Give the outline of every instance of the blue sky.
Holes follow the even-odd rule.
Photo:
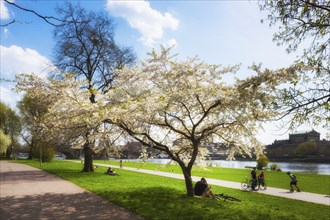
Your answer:
[[[261,23],[261,19],[266,19],[268,14],[260,11],[256,1],[152,1],[87,0],[83,1],[70,1],[75,4],[79,2],[86,10],[105,11],[111,16],[116,24],[116,39],[119,44],[132,47],[137,54],[138,59],[144,59],[153,48],[158,49],[161,44],[168,46],[175,44],[174,49],[181,59],[197,56],[208,63],[212,64],[231,65],[241,64],[242,66],[236,76],[244,78],[252,74],[248,68],[253,62],[262,63],[263,67],[272,68],[286,67],[294,62],[297,54],[287,54],[284,46],[278,46],[272,40],[273,34],[279,29],[275,27],[270,28],[267,22]],[[47,66],[52,62],[52,51],[55,46],[52,36],[53,27],[31,14],[9,6],[0,0],[1,11],[0,16],[2,24],[10,21],[15,18],[18,22],[1,29],[1,70],[0,68],[1,78],[13,79],[15,74],[25,72],[32,72],[45,76],[47,72]],[[55,15],[55,8],[64,4],[64,1],[46,0],[14,0],[20,6],[32,9],[43,15]],[[266,124],[266,131],[261,131],[258,137],[264,144],[270,144],[276,139],[288,139],[287,129],[278,129],[275,125]],[[22,96],[10,90],[14,83],[1,83],[1,100],[13,108]],[[322,133],[321,137],[325,139],[325,130],[318,127],[314,128]],[[309,130],[309,127],[303,126],[299,130]]]

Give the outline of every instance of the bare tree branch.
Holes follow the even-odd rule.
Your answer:
[[[51,16],[48,16],[42,15],[39,13],[33,10],[25,8],[20,6],[14,2],[12,2],[8,0],[5,0],[3,1],[10,5],[11,5],[23,11],[31,13],[45,21],[47,23],[51,25],[56,27],[61,26],[63,26],[67,21]],[[1,25],[1,27],[9,26],[11,24],[15,23],[16,21],[14,18],[12,21],[4,25]],[[57,22],[61,23],[59,24],[55,23]]]
[[[14,18],[13,20],[5,24],[0,24],[0,27],[6,27],[16,22],[16,21]]]

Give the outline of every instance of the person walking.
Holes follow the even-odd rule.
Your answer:
[[[252,190],[256,190],[255,189],[257,185],[257,176],[256,167],[253,167],[253,170],[251,172],[252,185],[251,186]]]
[[[295,186],[297,191],[297,192],[301,192],[301,191],[297,185],[298,180],[297,179],[295,175],[290,172],[287,172],[287,176],[288,174],[291,180],[290,185],[290,188],[291,186],[290,192],[294,192],[294,190],[293,186]]]
[[[123,168],[123,162],[124,161],[120,160],[120,168]]]
[[[264,171],[260,171],[262,172],[258,175],[258,184],[260,188],[260,184],[262,186],[264,186],[264,180],[265,176],[264,175]]]

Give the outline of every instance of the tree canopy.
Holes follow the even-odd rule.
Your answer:
[[[82,87],[86,89],[89,93],[88,99],[92,104],[97,102],[96,94],[106,94],[111,88],[116,77],[116,70],[133,64],[136,58],[131,48],[127,47],[123,47],[114,41],[115,31],[115,26],[112,20],[103,12],[88,12],[79,5],[73,5],[67,1],[66,6],[58,8],[59,17],[64,21],[62,25],[56,26],[54,33],[54,37],[56,40],[56,47],[54,51],[55,58],[54,63],[61,72],[68,72],[74,75],[77,80],[82,79],[84,84]],[[89,126],[87,122],[83,128],[82,123],[73,130],[76,131],[79,126],[81,130],[80,133],[84,133],[85,141],[83,146],[85,159],[85,165],[83,171],[88,172],[93,171],[92,158],[93,148],[96,143],[89,138],[95,133],[95,125]],[[61,78],[63,76],[57,75]]]
[[[309,46],[305,48],[301,58],[306,61],[308,65],[316,67],[317,72],[323,71],[323,69],[330,70],[329,56],[330,54],[330,3],[326,0],[298,0],[294,1],[290,0],[264,0],[259,2],[261,9],[269,12],[268,16],[268,20],[271,26],[275,26],[276,24],[280,23],[279,31],[274,34],[274,41],[281,45],[287,45],[287,51],[290,52],[296,51],[300,44],[305,41]]]
[[[2,148],[3,151],[6,147],[6,153],[8,158],[10,156],[12,152],[12,148],[8,148],[10,146],[17,143],[18,141],[18,137],[20,133],[21,129],[21,125],[20,118],[15,111],[5,104],[1,102],[0,103],[0,127],[2,134],[1,133],[2,142],[3,145]],[[9,138],[9,141],[6,139]]]
[[[103,12],[88,12],[79,5],[73,5],[67,2],[64,7],[58,8],[58,12],[61,19],[65,21],[62,25],[55,27],[54,36],[56,40],[56,46],[54,50],[55,59],[54,60],[55,65],[63,72],[69,72],[87,80],[86,88],[90,91],[90,100],[95,103],[95,91],[100,91],[105,94],[111,88],[115,75],[115,70],[134,63],[135,56],[131,48],[119,46],[114,40],[115,32],[115,26],[112,20]]]
[[[0,153],[2,153],[6,152],[7,148],[11,143],[11,140],[9,136],[5,134],[4,133],[1,128],[0,130]]]
[[[279,24],[279,31],[274,34],[273,40],[280,45],[287,45],[287,50],[289,53],[294,52],[301,46],[304,50],[296,62],[292,67],[297,69],[300,73],[298,79],[291,82],[290,86],[282,89],[279,95],[283,98],[274,103],[277,107],[282,108],[282,117],[291,116],[291,128],[307,123],[311,125],[322,125],[326,126],[330,121],[330,2],[326,0],[267,0],[263,1],[259,1],[260,8],[268,13],[268,20],[271,27]]]
[[[99,93],[97,103],[91,103],[87,98],[90,92],[81,88],[87,80],[77,80],[71,75],[63,75],[65,80],[58,80],[54,79],[47,82],[39,78],[32,77],[20,84],[22,89],[28,90],[36,97],[41,96],[56,97],[56,100],[49,109],[48,119],[45,125],[50,129],[57,127],[66,127],[72,130],[79,129],[79,124],[87,128],[86,133],[80,133],[80,138],[84,139],[84,144],[92,143],[96,146],[102,138],[115,140],[123,132],[137,140],[146,147],[150,147],[166,153],[173,160],[179,164],[184,174],[188,196],[193,196],[191,169],[196,162],[202,162],[207,154],[206,143],[219,142],[223,143],[227,146],[230,158],[234,158],[235,154],[251,156],[257,156],[263,154],[263,147],[255,137],[255,133],[262,127],[261,122],[277,116],[277,110],[271,107],[276,97],[275,88],[286,81],[295,77],[294,71],[283,69],[276,72],[261,72],[244,80],[237,80],[234,85],[226,84],[221,78],[226,75],[234,73],[240,67],[236,66],[223,67],[215,65],[210,65],[196,58],[180,61],[171,55],[170,49],[162,48],[160,52],[150,52],[150,58],[133,67],[126,67],[116,72],[118,75],[110,92],[105,94]],[[32,90],[31,84],[36,85]]]

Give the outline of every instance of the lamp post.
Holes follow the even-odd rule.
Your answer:
[[[40,152],[39,157],[40,166],[42,166],[42,148],[40,144],[39,148]]]

